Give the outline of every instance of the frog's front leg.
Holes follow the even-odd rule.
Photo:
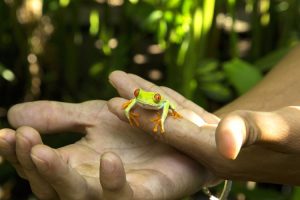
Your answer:
[[[138,127],[139,126],[139,122],[138,119],[139,115],[138,113],[134,113],[132,110],[132,109],[135,105],[137,101],[135,100],[137,99],[132,99],[126,102],[122,105],[122,108],[125,109],[125,114],[127,118],[128,119],[131,126],[132,126],[136,125]]]
[[[170,106],[171,113],[171,117],[172,115],[174,119],[178,119],[183,117],[179,114],[179,113],[174,110],[176,109],[172,109]]]

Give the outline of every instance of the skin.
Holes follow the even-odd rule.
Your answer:
[[[137,128],[133,128],[126,123],[121,121],[109,111],[105,101],[91,101],[79,104],[71,104],[58,102],[40,101],[16,105],[9,110],[8,117],[11,125],[17,129],[0,129],[0,152],[16,169],[19,175],[28,180],[35,195],[40,199],[107,199],[111,200],[118,199],[178,199],[198,191],[202,185],[214,184],[219,180],[201,165],[195,161],[171,147],[155,140]],[[56,149],[42,144],[40,134],[50,134],[65,131],[83,133],[83,138],[76,143]],[[115,86],[117,90],[122,90],[121,85],[114,83],[117,78],[112,75],[110,80]],[[194,104],[187,104],[187,109],[193,110]],[[207,120],[216,119],[212,116],[207,112]],[[138,88],[138,84],[131,80],[131,85]]]
[[[242,97],[218,111],[216,115],[222,118],[218,126],[218,118],[208,113],[169,88],[159,87],[134,75],[118,71],[114,72],[110,75],[110,81],[123,98],[112,99],[108,104],[109,109],[121,119],[128,122],[121,107],[126,100],[132,98],[132,92],[135,88],[140,87],[149,90],[161,91],[180,106],[178,110],[183,116],[183,120],[165,119],[166,133],[158,139],[173,146],[190,157],[188,157],[169,147],[155,141],[135,128],[131,128],[114,117],[108,110],[106,104],[100,101],[80,104],[67,104],[55,102],[38,102],[16,105],[9,112],[10,123],[18,130],[5,129],[0,131],[0,146],[1,154],[14,165],[20,175],[27,179],[36,195],[42,199],[75,199],[79,197],[86,199],[92,199],[90,193],[94,198],[109,199],[136,199],[141,195],[145,195],[151,199],[174,199],[191,193],[205,183],[209,184],[215,180],[210,171],[221,177],[231,179],[293,184],[299,185],[299,142],[299,126],[300,114],[297,105],[300,100],[300,67],[300,45],[293,49],[260,84]],[[56,150],[41,144],[39,134],[60,132],[65,130],[81,132],[85,134],[82,140],[73,144]],[[141,129],[151,133],[151,128],[148,119],[154,113],[150,111],[141,109]],[[168,149],[157,153],[153,145],[159,145],[159,149]],[[153,168],[143,165],[146,159]],[[204,164],[206,169],[189,158]],[[42,163],[46,163],[48,171],[44,170]],[[150,141],[154,141],[152,145],[145,145]],[[131,140],[135,140],[137,145],[133,145]],[[109,173],[111,168],[117,173]],[[101,156],[101,163],[96,160]],[[108,150],[115,153],[104,153]],[[100,180],[97,171],[100,170]],[[37,161],[36,156],[41,162]],[[172,164],[170,168],[170,159]]]

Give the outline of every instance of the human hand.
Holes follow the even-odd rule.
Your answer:
[[[221,120],[216,131],[216,141],[219,152],[226,158],[236,160],[240,160],[248,154],[252,154],[251,161],[258,165],[252,168],[256,171],[257,177],[259,172],[265,176],[258,178],[265,181],[279,183],[296,184],[300,184],[299,176],[300,172],[299,171],[300,161],[299,157],[300,149],[300,145],[298,141],[300,140],[300,106],[289,106],[270,112],[262,112],[243,110],[236,111],[228,114]]]
[[[217,129],[217,121],[213,116],[175,92],[167,88],[156,86],[149,82],[142,79],[138,76],[121,72],[116,72],[111,75],[121,77],[116,83],[113,83],[118,90],[122,97],[129,98],[133,97],[132,91],[138,87],[151,91],[156,91],[164,94],[177,103],[179,113],[185,117],[179,121],[168,117],[165,123],[166,131],[162,136],[156,135],[158,139],[174,147],[190,156],[199,162],[204,164],[208,169],[213,171],[216,175],[225,179],[250,180],[266,182],[281,183],[299,184],[299,180],[295,179],[294,173],[298,171],[300,160],[296,154],[285,154],[273,148],[267,148],[269,145],[261,146],[259,140],[246,148],[239,149],[237,146],[243,144],[239,141],[248,141],[247,137],[239,137],[240,133],[243,133],[242,126],[238,128],[231,126],[231,119],[226,118],[222,121]],[[153,124],[148,121],[154,113],[151,111],[137,108],[140,115],[141,128],[147,132],[152,133]],[[109,101],[109,109],[121,119],[127,121],[121,106],[126,100],[119,98],[115,98]],[[210,119],[205,119],[206,123],[195,124],[195,113],[204,118],[208,116]],[[240,150],[238,157],[234,160],[227,158],[234,154],[235,149]],[[292,169],[286,173],[286,168]],[[234,131],[231,135],[227,132]],[[281,146],[285,146],[283,141]]]
[[[210,173],[197,163],[176,150],[155,140],[138,129],[132,128],[126,123],[121,121],[108,110],[106,102],[102,101],[91,101],[78,104],[74,104],[55,102],[41,101],[16,105],[10,109],[8,116],[10,123],[18,130],[6,129],[0,130],[0,152],[16,169],[19,175],[28,180],[35,195],[40,199],[107,199],[111,200],[118,199],[176,199],[194,193],[204,185],[213,183],[216,179]],[[50,134],[65,131],[70,131],[83,133],[84,137],[76,143],[56,149],[43,145],[40,134]]]

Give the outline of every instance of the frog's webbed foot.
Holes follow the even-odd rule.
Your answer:
[[[130,111],[129,114],[129,122],[132,127],[134,126],[139,127],[140,125],[138,120],[139,116],[139,114],[137,113],[132,112],[134,111]]]
[[[163,134],[165,132],[164,127],[162,123],[161,118],[162,117],[160,113],[158,112],[156,117],[150,120],[154,123],[154,125],[153,132],[156,133],[158,132],[158,128],[160,127],[160,133]]]
[[[122,109],[125,109],[131,104],[132,100],[130,100],[126,101],[126,102],[122,104]]]
[[[174,119],[178,119],[183,118],[180,114],[173,109],[171,109],[171,113],[170,114]]]

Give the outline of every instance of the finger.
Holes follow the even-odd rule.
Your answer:
[[[8,114],[8,118],[10,123],[13,127],[17,128],[21,126],[29,126],[34,128],[42,133],[57,132],[67,130],[69,131],[84,132],[86,126],[90,126],[97,122],[97,116],[100,110],[104,107],[105,103],[104,101],[90,101],[79,104],[64,103],[60,102],[50,101],[37,101],[26,103],[18,104],[9,109]]]
[[[140,87],[140,86],[129,78],[127,73],[118,70],[113,72],[109,75],[109,81],[111,84],[117,91],[120,95],[122,97],[128,99],[130,99],[134,97],[134,93],[133,95],[134,90]]]
[[[39,174],[30,156],[30,153],[33,146],[42,143],[39,133],[35,130],[29,127],[22,127],[16,130],[16,154],[19,162],[24,172],[34,194],[40,199],[57,199],[57,195],[56,193],[51,186],[51,185],[46,182]]]
[[[133,76],[122,71],[115,71],[110,74],[109,79],[110,82],[118,92],[122,98],[130,99],[134,97],[134,90],[138,88],[142,88],[148,91],[153,91],[158,92],[169,100],[177,106],[177,102],[176,99],[173,99],[166,94],[160,87],[154,84],[143,79],[141,79],[145,81],[145,84],[139,84],[141,83],[135,81],[132,77]]]
[[[295,107],[289,107],[273,112],[238,111],[234,112],[223,118],[218,126],[216,133],[216,141],[219,152],[225,157],[231,159],[235,159],[243,146],[248,146],[254,144],[259,144],[277,151],[284,152],[300,152],[300,146],[297,142],[300,138],[299,136],[300,126],[297,119],[300,119],[300,110]]]
[[[198,122],[204,120],[207,123],[216,123],[219,121],[217,117],[207,112],[199,106],[195,104],[191,101],[185,98],[181,95],[173,90],[166,87],[160,87],[136,75],[132,74],[128,74],[122,71],[114,71],[109,77],[109,79],[112,84],[117,90],[120,95],[125,98],[134,98],[133,91],[137,88],[142,88],[149,91],[155,91],[160,93],[173,103],[175,103],[178,109],[183,108],[192,110],[202,118],[200,121],[199,116],[197,120],[194,120],[196,116],[191,119],[193,122],[198,120],[197,124],[203,124]]]
[[[199,161],[204,161],[206,164],[212,160],[212,155],[217,155],[215,143],[215,136],[214,134],[216,126],[212,125],[205,125],[200,127],[189,121],[184,118],[178,119],[174,119],[171,117],[167,117],[165,124],[165,133],[154,133],[153,130],[154,124],[149,121],[155,116],[155,112],[148,110],[142,109],[138,107],[135,112],[139,113],[140,128],[149,133],[151,133],[158,139],[173,146],[182,151],[195,158]],[[108,103],[109,110],[118,116],[122,121],[128,121],[123,110],[118,109],[126,100],[119,98],[112,98]],[[221,156],[219,161],[221,162],[222,160]]]
[[[0,154],[15,168],[17,172],[21,177],[25,179],[26,177],[22,167],[20,165],[19,161],[18,161],[15,149],[16,145],[15,131],[11,129],[1,129],[0,132]]]
[[[43,145],[37,145],[33,147],[31,153],[31,157],[41,177],[48,181],[49,184],[54,188],[58,195],[60,199],[69,200],[67,199],[74,200],[87,199],[91,199],[90,197],[95,195],[93,190],[92,192],[89,187],[88,187],[84,178],[68,164],[68,162],[63,160],[59,153],[53,149],[47,146]]]
[[[126,179],[126,175],[123,164],[121,160],[116,154],[108,152],[109,153],[105,153],[101,156],[100,165],[100,181],[102,188],[103,192],[103,196],[105,200],[132,200],[133,198],[133,192],[129,184]]]

